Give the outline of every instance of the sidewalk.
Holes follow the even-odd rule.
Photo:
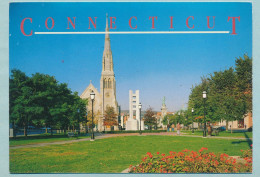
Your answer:
[[[65,141],[52,142],[48,143],[29,144],[27,145],[20,145],[9,147],[11,149],[30,148],[35,147],[40,147],[52,145],[60,145],[64,144],[80,142],[85,141],[90,141],[90,138],[86,138],[82,139],[77,139]],[[113,134],[109,134],[95,133],[95,139],[101,139],[113,137],[128,136],[137,136],[140,134],[138,133],[131,133]],[[162,132],[160,133],[142,133],[141,137],[142,136],[153,135],[175,136],[178,136],[177,133],[175,132]],[[212,136],[207,138],[226,139],[239,139],[244,140],[253,139],[251,138],[247,138],[231,137],[227,137]],[[202,136],[193,135],[189,135],[181,134],[179,136],[192,137],[198,137],[202,138]]]

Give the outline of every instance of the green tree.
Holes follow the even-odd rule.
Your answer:
[[[73,93],[71,91],[64,83],[59,84],[57,80],[52,76],[47,75],[38,73],[34,74],[30,77],[27,76],[22,72],[18,70],[11,70],[12,73],[10,77],[10,123],[16,124],[24,127],[24,135],[27,136],[27,129],[29,124],[34,124],[40,127],[40,126],[51,127],[51,134],[53,128],[61,128],[65,130],[70,126],[76,126],[78,129],[80,122],[86,121],[86,107],[87,101],[83,100],[79,97],[77,92]]]
[[[252,112],[252,58],[250,58],[246,55],[245,54],[243,59],[242,57],[237,58],[235,62],[236,64],[235,71],[236,69],[236,81],[237,79],[236,85],[238,89],[238,93],[241,98],[246,102],[246,106],[247,112]]]
[[[201,83],[197,85],[191,89],[191,93],[189,97],[188,109],[194,108],[194,117],[199,117],[203,116],[204,112],[204,101],[206,106],[206,121],[216,122],[222,120],[226,120],[226,130],[228,130],[228,122],[231,121],[243,119],[246,113],[252,111],[252,60],[246,55],[244,55],[244,58],[239,57],[236,61],[236,65],[235,69],[231,68],[221,71],[215,72],[207,77],[203,77]],[[207,91],[207,99],[203,100],[202,95],[202,91]]]
[[[14,124],[25,127],[24,128],[24,135],[27,136],[27,131],[29,123],[31,123],[34,117],[35,116],[36,116],[43,111],[42,107],[41,107],[35,103],[35,98],[33,94],[32,84],[31,79],[22,72],[18,70],[12,70],[11,72],[12,74],[10,78],[10,89],[9,87],[10,93],[10,121]]]

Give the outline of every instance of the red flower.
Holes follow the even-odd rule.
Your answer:
[[[165,154],[162,154],[160,155],[165,156]]]
[[[161,153],[157,152],[158,155]]]

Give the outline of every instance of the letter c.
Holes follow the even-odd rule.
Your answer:
[[[32,18],[24,18],[21,23],[20,27],[21,31],[24,36],[31,36],[33,32],[32,29],[30,33],[30,34],[27,35],[24,30],[24,24],[25,20],[29,19],[32,24]]]

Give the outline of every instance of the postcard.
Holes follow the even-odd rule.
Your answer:
[[[171,173],[194,174],[253,174],[253,119],[252,28],[252,3],[248,2],[14,2],[9,4],[9,174],[88,174],[133,173],[152,174]]]

